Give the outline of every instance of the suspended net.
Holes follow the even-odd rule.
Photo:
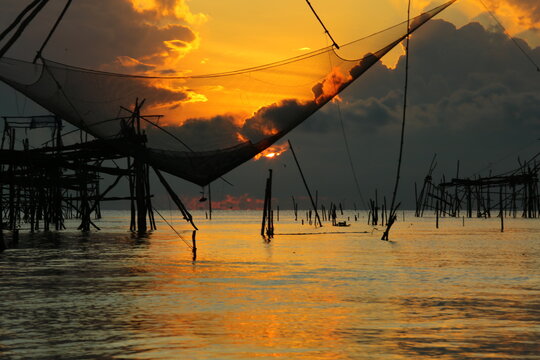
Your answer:
[[[405,38],[407,34],[407,21],[365,38],[340,46],[339,50],[328,47],[277,63],[226,73],[198,76],[156,77],[126,75],[82,69],[43,59],[42,63],[36,64],[0,57],[0,79],[53,113],[100,139],[125,138],[126,119],[130,117],[136,99],[144,100],[143,114],[159,114],[163,117],[147,117],[140,123],[149,139],[143,152],[134,145],[132,150],[124,146],[117,150],[128,154],[131,150],[155,167],[200,185],[205,185],[258,154],[270,146],[332,99]],[[410,32],[412,32],[456,0],[453,0],[410,20]]]

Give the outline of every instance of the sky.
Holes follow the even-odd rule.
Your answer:
[[[517,167],[517,158],[526,159],[539,152],[540,104],[540,74],[486,12],[481,1],[461,0],[425,26],[411,38],[409,95],[400,199],[406,209],[414,206],[414,182],[421,184],[433,155],[437,154],[436,180],[454,176],[460,160],[460,176],[467,177],[502,172]],[[73,65],[109,71],[143,74],[202,74],[229,71],[294,57],[331,44],[304,1],[277,0],[269,2],[240,0],[221,1],[199,0],[81,0],[74,3],[44,53],[47,58]],[[403,101],[404,66],[403,47],[398,48],[340,94],[339,100],[326,105],[277,144],[283,148],[287,138],[292,141],[309,184],[323,202],[342,202],[347,207],[359,206],[376,191],[389,199],[395,175]],[[291,207],[291,195],[308,205],[305,191],[290,152],[286,151],[272,159],[251,160],[223,177],[234,186],[218,180],[211,185],[215,208],[247,208],[260,205],[268,169],[274,169],[274,197],[281,208]],[[349,0],[311,0],[313,5],[338,44],[377,32],[406,19],[407,2],[395,0],[364,2]],[[540,64],[540,4],[532,0],[483,0],[531,58]],[[63,6],[63,1],[51,0],[49,5],[9,53],[10,58],[32,59],[46,32]],[[44,112],[5,85],[0,90],[0,116]],[[177,191],[191,207],[198,207],[201,188],[181,180],[172,180]],[[8,24],[26,4],[23,0],[3,0],[0,24]],[[411,14],[416,14],[443,2],[413,1]],[[353,168],[362,194],[357,191],[345,144],[349,145]],[[166,196],[156,184],[156,202],[167,204]]]

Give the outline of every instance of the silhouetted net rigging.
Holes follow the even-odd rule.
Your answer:
[[[124,136],[125,120],[131,116],[128,109],[132,109],[136,99],[145,99],[144,114],[157,114],[164,115],[158,119],[150,117],[141,122],[148,138],[147,149],[136,153],[153,166],[197,184],[205,185],[266,149],[332,99],[405,38],[407,34],[407,22],[395,26],[365,38],[342,45],[339,50],[328,47],[277,63],[226,73],[199,76],[149,77],[110,73],[79,68],[43,59],[41,65],[7,58],[0,58],[0,79],[53,113],[100,139],[114,139]],[[456,0],[452,0],[411,20],[411,33]],[[333,66],[329,70],[329,55]]]

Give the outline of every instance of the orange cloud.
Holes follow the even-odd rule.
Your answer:
[[[341,72],[340,68],[335,67],[325,78],[322,82],[318,83],[313,89],[315,97],[315,102],[318,104],[323,103],[327,101],[338,93],[341,89],[342,85],[352,80],[352,78],[350,75],[346,75]]]
[[[484,1],[490,10],[495,12],[500,17],[504,19],[504,23],[509,27],[509,31],[521,31],[535,28],[540,30],[540,3],[536,0],[484,0]]]
[[[278,145],[274,145],[268,148],[254,157],[254,160],[258,160],[264,157],[270,159],[276,158],[286,151],[288,150],[288,146],[285,142],[284,144]]]
[[[185,0],[124,0],[150,29],[154,30],[162,34],[160,50],[126,61],[126,56],[119,56],[115,65],[107,65],[104,70],[126,72],[126,70],[136,74],[157,75],[178,75],[177,69],[181,68],[179,63],[187,54],[200,47],[200,35],[192,28],[196,25],[200,25],[206,21],[206,16],[202,14],[192,14]],[[138,62],[137,66],[133,66],[133,62]]]
[[[206,15],[202,14],[193,14],[190,9],[185,0],[175,0],[171,1],[157,0],[129,0],[135,10],[140,13],[144,13],[146,12],[153,13],[159,18],[170,17],[183,20],[190,24],[199,24],[204,23],[207,19]]]

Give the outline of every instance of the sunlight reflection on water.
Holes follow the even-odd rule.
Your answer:
[[[364,217],[340,234],[315,234],[339,229],[326,226],[318,230],[295,223],[291,213],[282,212],[276,233],[314,232],[306,236],[278,235],[268,244],[259,237],[260,212],[217,212],[210,223],[199,212],[198,261],[192,264],[190,249],[162,223],[158,231],[139,239],[126,232],[127,214],[110,211],[100,223],[104,231],[87,235],[76,232],[21,234],[19,245],[0,254],[0,296],[1,300],[0,358],[13,359],[41,358],[238,359],[266,358],[307,359],[540,359],[540,265],[539,220],[508,219],[506,233],[499,233],[497,220],[467,219],[464,228],[460,219],[442,219],[440,229],[435,229],[433,219],[415,219],[408,213],[405,221],[397,224],[390,243],[379,241],[381,228],[372,232]],[[188,229],[179,219],[174,219],[177,228]],[[182,233],[190,240],[191,230]]]

